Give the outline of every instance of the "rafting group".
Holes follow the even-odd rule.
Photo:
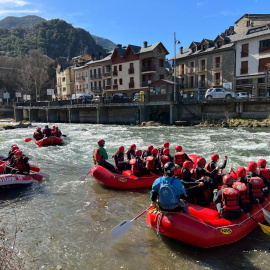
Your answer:
[[[33,137],[34,143],[40,147],[47,145],[60,145],[64,143],[64,137],[66,137],[66,135],[63,135],[60,129],[56,126],[54,126],[51,128],[50,129],[48,125],[45,125],[44,129],[42,131],[40,127],[37,127],[35,133],[34,131]],[[25,142],[28,142],[32,140],[32,138],[29,138],[25,139]]]
[[[147,221],[148,225],[167,236],[202,247],[208,247],[233,242],[239,239],[256,227],[259,221],[265,221],[265,214],[262,210],[270,209],[269,195],[270,181],[270,170],[266,168],[266,159],[260,159],[257,163],[253,161],[248,162],[247,169],[241,166],[236,169],[230,168],[227,174],[220,173],[226,166],[228,157],[224,156],[223,164],[218,167],[219,155],[216,153],[211,156],[211,161],[207,163],[204,157],[195,154],[187,155],[179,144],[175,148],[175,153],[171,156],[169,142],[165,142],[162,147],[155,148],[151,145],[143,151],[136,149],[136,145],[132,144],[125,154],[124,146],[120,146],[113,156],[115,167],[107,161],[108,155],[104,147],[106,142],[102,139],[98,141],[98,146],[94,151],[94,165],[91,170],[92,176],[102,184],[109,187],[124,188],[152,187],[150,198],[151,205],[147,212]],[[182,224],[183,220],[196,231],[203,224],[210,227],[210,232],[215,228],[224,228],[224,226],[238,226],[234,235],[231,229],[227,228],[229,232],[224,240],[224,232],[216,238],[211,234],[213,241],[196,241],[196,237],[204,238],[198,230],[199,235],[188,238],[182,235],[187,228]],[[181,221],[181,225],[173,223],[165,214],[177,214]],[[113,237],[121,235],[121,227],[119,224],[112,232]],[[193,224],[194,218],[198,219],[196,224]],[[207,236],[209,232],[203,230]],[[246,228],[242,226],[245,221]],[[175,217],[174,221],[179,220]]]

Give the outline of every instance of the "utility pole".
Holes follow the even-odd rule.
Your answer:
[[[176,44],[180,44],[180,41],[178,40],[176,40],[176,34],[174,31],[174,84],[175,82],[174,87],[174,101],[177,101],[178,97],[178,95],[176,85]]]

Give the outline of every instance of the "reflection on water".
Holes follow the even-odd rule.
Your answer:
[[[203,250],[180,242],[157,235],[145,222],[145,216],[140,218],[133,223],[131,230],[119,239],[113,239],[110,234],[110,230],[124,220],[131,220],[150,205],[150,190],[120,191],[103,187],[88,175],[86,182],[78,181],[79,177],[88,173],[92,165],[92,155],[98,139],[103,138],[106,142],[105,146],[112,162],[111,157],[120,144],[128,146],[135,142],[138,149],[145,149],[150,143],[159,148],[165,141],[171,142],[171,152],[177,144],[182,145],[184,151],[189,154],[194,153],[202,155],[209,161],[212,154],[216,151],[221,157],[228,155],[228,167],[246,166],[247,162],[251,160],[256,161],[263,157],[270,162],[270,156],[269,133],[267,129],[216,129],[188,127],[133,127],[113,125],[67,124],[57,123],[62,132],[72,139],[61,146],[54,146],[38,148],[31,142],[25,143],[24,139],[32,136],[35,128],[0,131],[0,154],[7,154],[11,145],[15,143],[29,156],[32,164],[39,166],[41,170],[51,175],[50,180],[17,190],[0,194],[0,219],[3,227],[15,222],[14,214],[9,205],[2,201],[9,200],[15,208],[18,223],[22,224],[22,231],[18,232],[17,241],[19,248],[27,251],[35,258],[40,269],[113,269],[266,269],[270,263],[269,255],[270,249],[269,238],[258,228],[238,242],[231,245]]]

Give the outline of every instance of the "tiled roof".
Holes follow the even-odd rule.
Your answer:
[[[232,42],[234,42],[247,39],[253,38],[261,36],[268,34],[270,34],[270,29],[265,30],[260,31],[250,34],[237,34],[231,35],[229,36]],[[256,28],[258,28],[257,26]]]

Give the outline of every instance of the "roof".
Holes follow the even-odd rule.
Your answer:
[[[153,82],[147,86],[153,86],[162,84],[171,85],[176,85],[178,84],[172,81],[162,79],[154,82]]]
[[[242,19],[246,17],[251,18],[261,17],[260,18],[266,17],[270,18],[270,14],[245,14],[234,23],[236,24]]]

